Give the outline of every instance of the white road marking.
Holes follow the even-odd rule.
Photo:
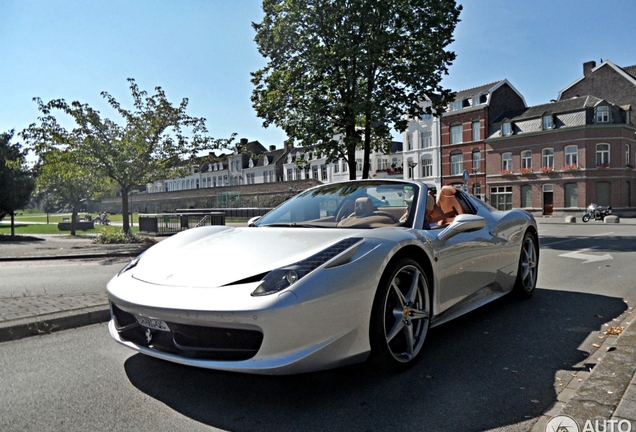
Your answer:
[[[601,255],[595,255],[582,253],[591,250],[591,248],[586,249],[582,249],[578,251],[575,251],[559,255],[559,256],[563,257],[586,260],[582,263],[596,262],[608,260],[612,260],[614,258],[608,253]]]

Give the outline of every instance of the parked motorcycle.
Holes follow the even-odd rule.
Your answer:
[[[611,206],[603,207],[596,204],[592,203],[587,209],[582,218],[583,223],[587,223],[590,219],[599,220],[604,220],[605,216],[611,215],[612,208]]]

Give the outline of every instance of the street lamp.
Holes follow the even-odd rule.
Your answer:
[[[414,178],[413,171],[414,173],[414,169],[417,165],[417,162],[414,162],[411,160],[408,161],[409,171],[409,178],[412,179]]]

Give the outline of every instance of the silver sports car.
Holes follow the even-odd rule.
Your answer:
[[[417,181],[361,180],[319,186],[300,193],[247,227],[213,226],[190,229],[158,243],[132,262],[110,281],[107,288],[113,314],[108,328],[114,340],[144,354],[185,365],[222,370],[264,374],[289,374],[326,369],[367,360],[384,369],[396,370],[410,366],[419,357],[429,329],[511,292],[526,298],[534,293],[537,278],[539,246],[536,222],[532,216],[520,210],[500,211],[452,186],[443,186],[436,198],[431,187]]]

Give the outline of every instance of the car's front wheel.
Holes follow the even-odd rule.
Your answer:
[[[538,273],[538,246],[532,234],[527,232],[524,236],[519,260],[517,277],[514,290],[519,297],[526,298],[531,297],[535,290]]]
[[[406,257],[397,261],[386,270],[380,282],[375,298],[371,316],[370,331],[371,352],[370,359],[371,363],[386,370],[394,371],[406,368],[413,364],[421,351],[429,328],[431,311],[431,302],[427,278],[419,263]]]

